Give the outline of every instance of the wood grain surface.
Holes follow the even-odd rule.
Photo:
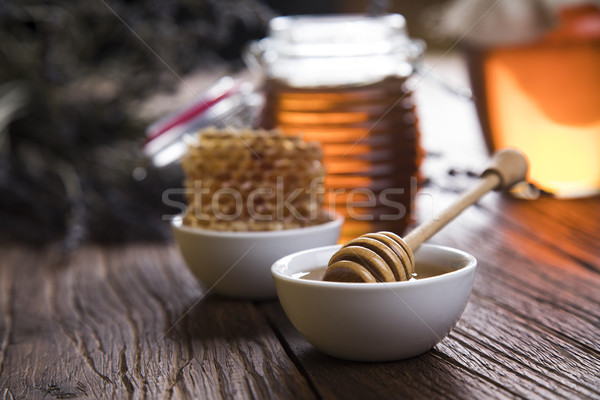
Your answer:
[[[464,315],[449,336],[428,353],[410,360],[384,363],[358,363],[334,359],[317,351],[291,326],[277,301],[256,303],[229,300],[205,294],[184,265],[175,246],[143,244],[118,247],[85,246],[66,259],[51,248],[35,249],[19,245],[3,246],[0,271],[0,392],[4,398],[419,398],[600,398],[600,237],[600,199],[523,201],[494,193],[469,210],[431,240],[471,252],[480,260],[472,295]],[[457,195],[432,183],[427,189],[438,202],[445,203]]]
[[[1,393],[8,398],[40,398],[49,396],[59,398],[281,398],[299,396],[306,399],[314,395],[304,377],[285,353],[281,343],[263,316],[252,303],[206,297],[185,267],[173,246],[140,245],[117,248],[101,248],[90,246],[79,250],[68,260],[57,259],[50,250],[40,251],[23,247],[4,248],[1,270],[0,377]]]
[[[51,247],[35,248],[13,243],[0,245],[0,399],[67,399],[71,398],[134,399],[480,399],[600,399],[600,197],[575,200],[540,199],[528,202],[492,192],[429,241],[470,251],[479,261],[472,295],[463,316],[448,336],[426,354],[408,360],[382,363],[361,363],[338,360],[316,351],[291,325],[277,301],[263,302],[234,301],[213,296],[194,281],[174,244],[138,244],[114,247],[84,246],[66,258]],[[456,102],[426,86],[416,97],[429,103],[420,109],[427,157],[423,170],[429,182],[418,194],[416,221],[430,219],[473,182],[472,174],[485,164],[485,148],[476,128],[472,104]]]
[[[545,398],[549,399],[600,398],[600,258],[589,257],[584,265],[576,260],[570,249],[577,248],[579,253],[591,255],[600,248],[600,240],[595,232],[600,232],[600,219],[586,222],[590,233],[583,242],[576,244],[571,240],[582,233],[568,235],[568,228],[560,223],[563,211],[574,219],[573,207],[578,207],[583,214],[597,213],[600,209],[600,199],[577,200],[565,207],[569,202],[550,200],[544,202],[549,213],[544,219],[553,219],[555,232],[565,235],[563,246],[554,245],[556,237],[538,237],[534,231],[541,209],[536,202],[520,201],[495,194],[468,211],[432,241],[439,244],[450,245],[473,253],[480,260],[473,291],[465,313],[449,336],[428,353],[420,357],[402,362],[379,364],[360,364],[336,360],[318,353],[291,326],[277,304],[263,306],[272,322],[289,344],[289,348],[315,385],[321,398],[388,398],[392,394],[398,398]],[[520,219],[509,217],[508,211],[519,209]],[[331,381],[361,382],[357,384],[332,385]]]

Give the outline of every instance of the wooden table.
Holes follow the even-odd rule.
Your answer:
[[[277,301],[257,302],[228,300],[205,294],[186,268],[174,244],[130,244],[117,247],[86,245],[65,259],[51,247],[33,248],[20,244],[6,244],[1,247],[0,284],[0,399],[36,398],[342,398],[459,398],[600,398],[600,197],[568,201],[548,198],[523,202],[494,192],[472,207],[431,241],[469,251],[480,260],[473,289],[466,311],[450,335],[426,354],[404,361],[381,363],[356,363],[331,358],[313,349],[290,324]],[[457,196],[457,191],[473,182],[469,172],[483,165],[485,153],[474,122],[472,106],[420,87],[418,96],[437,100],[421,107],[425,146],[430,153],[423,170],[431,181],[417,196],[419,221],[428,218]]]

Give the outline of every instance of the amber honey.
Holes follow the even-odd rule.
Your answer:
[[[278,128],[287,133],[300,134],[307,141],[316,140],[321,143],[324,154],[323,160],[326,170],[326,204],[345,216],[346,220],[340,241],[343,242],[371,231],[388,230],[401,234],[409,221],[421,155],[415,110],[411,92],[407,87],[405,78],[389,77],[375,83],[361,85],[302,88],[294,87],[274,78],[265,83],[266,105],[262,114],[261,125],[265,128]]]
[[[423,279],[427,278],[442,275],[454,271],[451,267],[432,264],[421,263],[416,266],[417,272],[413,274],[412,279]],[[322,281],[328,266],[322,266],[322,267],[309,271],[297,273],[293,276],[300,279],[309,280],[313,280]]]
[[[483,49],[471,53],[471,73],[478,104],[479,113],[490,150],[506,147],[516,147],[525,152],[530,162],[529,180],[559,197],[576,197],[600,193],[600,28],[594,32],[581,30],[577,21],[582,15],[587,18],[595,13],[596,26],[600,26],[600,9],[583,9],[566,12],[558,29],[534,43]]]

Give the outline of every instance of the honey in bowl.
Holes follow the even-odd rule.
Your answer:
[[[450,266],[435,264],[421,263],[416,266],[417,272],[413,274],[412,279],[423,279],[427,278],[442,275],[454,271],[454,269]],[[304,272],[300,272],[293,275],[293,277],[306,280],[312,280],[319,281],[323,280],[323,277],[328,266],[324,266],[319,268]]]

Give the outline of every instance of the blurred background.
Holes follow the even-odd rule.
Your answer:
[[[428,49],[443,53],[454,46],[473,23],[497,5],[498,1],[452,2],[440,0],[336,1],[312,0],[293,1],[275,0],[97,0],[20,0],[0,3],[0,238],[37,244],[59,241],[67,250],[85,241],[118,242],[130,240],[166,240],[169,236],[168,226],[160,217],[167,212],[161,194],[181,179],[179,168],[154,168],[142,151],[146,129],[150,123],[184,106],[218,77],[243,71],[242,52],[248,42],[265,36],[270,18],[280,15],[338,13],[399,13],[405,15],[410,36],[426,40]],[[507,1],[504,10],[516,10],[510,21],[533,20],[535,26],[543,26],[553,17],[537,6],[543,1]],[[459,19],[468,26],[440,24],[441,16],[458,11]],[[484,8],[471,7],[464,9],[465,4],[478,4]],[[486,33],[475,30],[472,36]],[[502,32],[514,31],[504,26]],[[518,4],[529,4],[521,10]]]
[[[87,240],[113,242],[128,240],[164,240],[170,233],[160,217],[165,211],[161,194],[179,178],[177,169],[154,169],[141,153],[145,129],[151,122],[184,105],[193,98],[193,92],[221,76],[245,68],[240,56],[247,41],[265,36],[269,19],[277,15],[372,12],[384,10],[406,15],[410,35],[427,39],[435,46],[444,46],[428,28],[423,19],[444,1],[389,1],[385,2],[305,0],[301,1],[253,0],[151,0],[47,1],[24,0],[0,3],[0,222],[0,235],[4,238],[36,243],[60,240],[68,248]]]

